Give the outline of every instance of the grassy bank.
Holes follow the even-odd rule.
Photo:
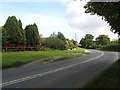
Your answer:
[[[20,65],[28,63],[39,59],[51,57],[56,56],[63,55],[63,60],[64,59],[75,57],[79,56],[77,54],[76,56],[74,55],[70,56],[72,55],[65,56],[66,53],[78,53],[85,54],[85,52],[86,54],[85,49],[82,49],[80,48],[76,50],[57,50],[43,51],[33,51],[19,52],[3,52],[2,55],[2,67],[5,68],[15,66],[20,66]],[[62,60],[62,57],[60,57],[61,58]],[[57,59],[59,59],[58,57]]]
[[[117,61],[107,69],[104,71],[99,75],[95,77],[95,78],[84,85],[83,88],[120,88],[120,81],[119,83],[120,75],[119,77],[120,73],[120,59]]]

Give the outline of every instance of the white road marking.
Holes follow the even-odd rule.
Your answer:
[[[82,64],[88,62],[89,62],[102,56],[103,56],[104,53],[100,51],[96,51],[101,53],[102,54],[98,56],[91,59],[89,59],[85,61],[78,63],[70,65],[60,68],[53,70],[48,71],[46,72],[40,73],[33,75],[22,78],[10,81],[3,83],[0,84],[0,87],[8,86],[9,85],[21,82],[32,79],[46,75],[52,73],[66,69],[76,66],[80,64]]]

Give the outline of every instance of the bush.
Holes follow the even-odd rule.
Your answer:
[[[44,47],[48,47],[52,49],[63,50],[67,49],[66,48],[64,41],[63,41],[60,39],[52,37],[48,38],[43,41],[43,45]]]
[[[120,44],[113,44],[111,45],[107,45],[101,48],[101,50],[114,51],[120,52]]]
[[[43,50],[44,51],[51,51],[52,49],[44,47]]]

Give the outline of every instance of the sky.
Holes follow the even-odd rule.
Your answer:
[[[112,33],[110,30],[110,26],[100,17],[96,15],[92,15],[84,13],[85,9],[83,8],[84,6],[87,2],[85,1],[75,0],[67,2],[65,1],[52,1],[52,2],[45,0],[47,1],[33,2],[29,2],[29,0],[26,2],[0,2],[0,13],[1,11],[0,18],[0,26],[3,26],[5,23],[9,15],[10,16],[16,16],[16,18],[21,20],[22,21],[23,29],[28,25],[31,24],[36,23],[38,27],[39,33],[40,35],[41,33],[42,37],[48,37],[54,32],[57,34],[59,31],[63,33],[66,38],[73,39],[75,40],[75,32],[77,37],[76,40],[79,42],[81,38],[82,38],[86,35],[84,34],[91,34],[96,37],[95,38],[102,34],[109,35],[110,38],[113,39],[117,39],[117,34]]]

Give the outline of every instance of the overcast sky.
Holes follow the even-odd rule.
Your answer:
[[[24,29],[26,25],[36,23],[38,27],[40,35],[41,33],[43,37],[49,37],[53,32],[57,33],[58,31],[62,32],[65,36],[67,38],[71,39],[75,39],[75,32],[77,36],[77,41],[78,41],[86,35],[84,34],[92,34],[96,37],[100,35],[101,34],[110,35],[108,36],[112,39],[117,39],[117,34],[114,34],[110,31],[110,27],[106,22],[96,15],[92,15],[84,13],[85,9],[83,8],[86,3],[85,1],[76,0],[71,1],[67,2],[63,1],[62,3],[61,1],[55,2],[50,2],[46,1],[38,2],[0,2],[0,13],[1,11],[0,18],[0,26],[3,26],[5,23],[8,16],[16,16],[16,18],[21,20],[23,25],[23,27]]]

